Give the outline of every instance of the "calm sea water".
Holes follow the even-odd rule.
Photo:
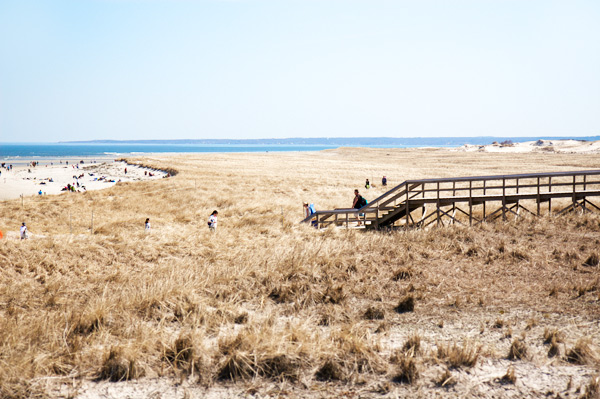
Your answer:
[[[215,152],[257,152],[280,151],[317,151],[336,147],[337,146],[277,145],[190,145],[168,144],[85,144],[47,143],[0,143],[0,159],[5,160],[25,158],[29,160],[46,157],[50,158],[61,157],[99,157],[151,153],[192,153]]]
[[[519,137],[519,138],[484,136],[480,137],[438,137],[406,138],[349,138],[327,139],[292,139],[299,144],[261,144],[247,143],[225,144],[201,144],[179,143],[175,144],[157,143],[0,143],[0,161],[28,162],[37,158],[49,158],[108,157],[150,153],[193,153],[216,152],[224,153],[235,152],[270,152],[293,151],[316,151],[335,148],[341,146],[383,148],[442,147],[456,147],[466,144],[475,144],[479,145],[490,144],[494,141],[500,142],[507,139],[515,142],[542,139],[576,139],[599,140],[600,136],[590,137]]]

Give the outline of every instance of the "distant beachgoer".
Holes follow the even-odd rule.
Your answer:
[[[127,174],[127,168],[125,168],[124,171],[125,174]]]
[[[38,195],[42,196],[41,195],[43,194],[42,190],[39,190]]]
[[[382,184],[383,186],[387,186],[387,180],[386,176],[383,176],[382,180]]]
[[[369,179],[366,179],[365,188],[368,189],[370,188],[370,184]]]
[[[309,204],[305,202],[306,203],[303,203],[305,219],[312,215],[316,213],[316,210],[314,204],[312,203]],[[316,220],[314,220],[310,223],[314,226],[316,226]]]
[[[23,222],[21,227],[20,230],[20,237],[23,241],[23,239],[28,239],[29,237],[27,228],[25,222]]]
[[[208,226],[211,231],[216,231],[217,225],[217,221],[218,211],[216,210],[214,210],[210,216],[208,222]]]
[[[360,195],[358,189],[355,189],[354,192],[355,196],[354,198],[352,207],[355,209],[359,209],[366,205],[367,201]],[[359,216],[361,216],[364,214],[359,214],[361,215],[357,215],[357,220],[360,227],[361,223]]]
[[[151,227],[150,223],[150,219],[148,217],[145,221],[145,231],[148,232],[150,231]]]

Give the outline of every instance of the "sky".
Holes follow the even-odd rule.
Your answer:
[[[581,0],[235,0],[0,0],[0,142],[37,142],[110,139],[222,139],[317,137],[572,136],[600,135],[600,0]]]

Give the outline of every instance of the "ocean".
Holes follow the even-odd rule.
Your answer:
[[[447,147],[457,147],[467,144],[483,145],[498,141],[511,140],[515,142],[542,139],[577,139],[598,140],[600,137],[500,137],[483,136],[479,137],[434,137],[412,138],[306,138],[242,140],[205,140],[201,142],[190,140],[184,140],[145,142],[80,142],[58,143],[0,143],[0,161],[7,163],[16,163],[20,164],[45,158],[56,158],[75,159],[79,157],[92,158],[96,157],[105,159],[115,157],[137,155],[149,153],[206,153],[254,152],[315,151],[337,148],[341,146],[354,147],[383,148]]]
[[[215,152],[257,152],[280,151],[316,151],[338,147],[336,146],[312,145],[201,145],[179,144],[118,144],[108,143],[94,144],[42,143],[0,143],[0,159],[4,161],[23,158],[30,160],[37,158],[82,157],[103,157],[131,155],[150,153],[192,153]]]
[[[0,143],[0,162],[28,163],[37,159],[48,158],[57,158],[74,159],[80,157],[91,158],[96,157],[101,158],[140,155],[148,153],[207,153],[256,152],[315,151],[337,148],[341,145],[321,145],[265,144],[229,144],[225,145],[201,144],[147,144],[133,143],[129,144],[103,143],[76,144],[66,143]],[[421,147],[424,145],[367,145],[361,144],[360,147],[389,148]],[[438,145],[441,147],[450,145]]]

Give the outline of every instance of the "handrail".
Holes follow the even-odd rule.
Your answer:
[[[403,183],[415,183],[422,184],[420,183],[455,182],[465,182],[479,180],[484,181],[506,179],[516,179],[554,177],[561,177],[579,175],[600,175],[600,170],[585,170],[581,171],[561,172],[532,173],[528,174],[499,175],[465,177],[451,178],[434,178],[430,179],[408,180]]]
[[[523,174],[500,175],[463,177],[447,178],[433,178],[427,179],[407,180],[381,195],[360,209],[361,210],[370,208],[381,200],[387,197],[399,189],[403,186],[407,186],[411,184],[442,183],[449,182],[489,181],[491,180],[510,179],[541,178],[550,177],[561,177],[577,175],[600,175],[600,170],[582,170],[584,171],[556,172],[535,173]],[[453,189],[444,189],[448,191]]]

